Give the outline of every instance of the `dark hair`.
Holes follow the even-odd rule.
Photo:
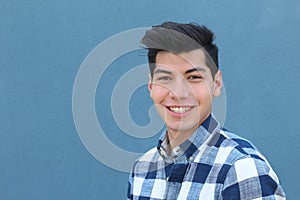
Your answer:
[[[202,49],[204,52],[207,66],[210,68],[213,78],[219,67],[218,64],[218,47],[213,43],[214,37],[214,33],[205,26],[192,23],[185,24],[173,22],[165,22],[160,25],[154,26],[149,30],[145,34],[141,41],[142,45],[148,50],[148,60],[150,69],[150,73],[153,78],[153,72],[155,68],[156,56],[159,51],[167,51],[179,54],[188,52],[197,49]]]

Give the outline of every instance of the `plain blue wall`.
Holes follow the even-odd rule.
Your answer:
[[[227,114],[225,127],[251,140],[266,156],[279,176],[289,199],[297,199],[300,162],[299,156],[300,138],[299,134],[300,122],[299,118],[300,76],[299,56],[300,38],[300,2],[295,0],[285,1],[273,0],[259,1],[205,1],[201,0],[181,1],[176,0],[156,1],[151,0],[119,1],[79,0],[75,1],[57,0],[50,1],[34,0],[29,1],[1,0],[0,5],[0,162],[0,199],[10,200],[25,199],[70,199],[74,200],[125,199],[128,173],[119,172],[102,164],[89,153],[79,139],[72,116],[72,90],[76,74],[82,62],[92,49],[102,41],[114,34],[134,28],[147,27],[169,20],[184,22],[194,21],[209,26],[216,34],[216,41],[220,48],[220,64],[223,72],[227,95]],[[108,136],[113,142],[123,148],[141,152],[155,145],[157,136],[147,139],[134,139],[120,134],[110,115],[109,101],[96,105],[100,118],[106,116],[105,129],[113,134]],[[142,116],[147,116],[147,109],[141,109],[142,105],[151,105],[145,86],[136,93],[138,106],[131,106],[132,114],[138,123],[147,123]],[[116,79],[129,69],[117,71],[106,72]],[[132,63],[146,62],[146,57],[133,57],[129,59]],[[109,94],[110,87],[102,87],[100,82],[97,95],[98,100],[102,98],[99,91],[106,90]],[[133,66],[125,62],[122,66]],[[104,110],[107,116],[101,115]]]

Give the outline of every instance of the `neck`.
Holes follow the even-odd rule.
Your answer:
[[[198,127],[195,127],[197,128],[191,130],[185,131],[176,131],[168,129],[167,130],[167,136],[169,141],[170,149],[171,150],[172,150],[179,145],[183,143],[195,132]]]
[[[194,126],[195,127],[187,130],[175,130],[167,127],[167,135],[169,142],[171,152],[174,148],[183,143],[192,135],[203,122],[207,120],[209,115],[205,118],[205,119],[198,123],[198,125]]]

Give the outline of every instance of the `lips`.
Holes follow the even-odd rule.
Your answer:
[[[191,106],[166,106],[169,110],[173,112],[178,114],[182,114],[187,112],[191,110],[193,107]]]

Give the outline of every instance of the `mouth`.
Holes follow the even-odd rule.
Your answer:
[[[166,108],[173,112],[178,114],[182,114],[187,112],[191,110],[193,107],[191,106],[179,106],[181,107],[177,106],[166,106]]]

